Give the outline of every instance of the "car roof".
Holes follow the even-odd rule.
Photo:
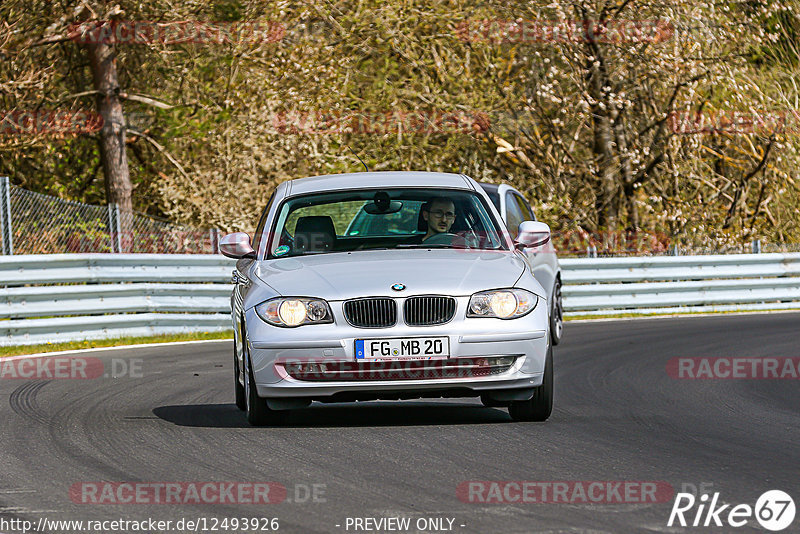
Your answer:
[[[331,191],[346,189],[360,189],[372,187],[423,187],[473,190],[472,180],[461,174],[411,171],[382,171],[380,172],[366,172],[325,175],[291,180],[288,184],[287,196],[291,196],[308,193]]]

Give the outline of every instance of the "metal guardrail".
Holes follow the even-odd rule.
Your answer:
[[[0,346],[187,332],[230,330],[230,277],[235,262],[218,255],[118,254],[0,256]],[[800,309],[800,253],[766,254],[562,259],[564,309],[567,315],[602,315],[626,313],[638,314],[771,309]]]
[[[0,346],[48,343],[89,339],[227,330],[231,328],[230,314],[231,272],[236,262],[218,255],[129,254],[64,254],[56,255],[0,256]]]
[[[602,315],[628,313],[637,314],[779,309],[800,309],[800,253],[759,254],[568,259],[560,260],[562,269],[564,310],[569,315]]]

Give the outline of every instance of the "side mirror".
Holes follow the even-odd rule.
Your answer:
[[[242,232],[238,232],[226,235],[221,239],[219,244],[220,252],[225,256],[236,259],[247,258],[255,258],[256,254],[251,244],[249,234]]]
[[[549,226],[545,223],[534,221],[524,221],[519,225],[518,234],[515,243],[518,248],[530,248],[542,246],[550,241],[551,237],[551,232]]]

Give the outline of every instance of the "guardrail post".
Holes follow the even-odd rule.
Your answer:
[[[756,254],[760,254],[761,252],[761,243],[760,239],[755,239],[752,243],[752,253]]]
[[[597,249],[595,245],[590,245],[592,246],[587,247],[587,257],[592,258],[596,258],[597,256]]]
[[[0,225],[2,228],[2,255],[14,255],[13,244],[13,238],[12,217],[10,203],[10,184],[9,177],[0,177]]]
[[[678,256],[680,255],[680,251],[678,245],[676,244],[677,245],[672,245],[670,252],[670,255],[673,256]]]
[[[122,253],[121,233],[119,207],[117,203],[108,203],[108,214],[109,220],[108,222],[109,234],[111,241],[111,253]]]

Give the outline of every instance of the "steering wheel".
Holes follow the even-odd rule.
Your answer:
[[[457,233],[462,240],[463,238],[465,248],[478,248],[480,243],[480,239],[473,229],[470,229],[465,231]]]
[[[457,234],[446,232],[442,232],[433,235],[427,239],[423,240],[421,244],[442,245],[452,245],[455,239],[460,238]]]

